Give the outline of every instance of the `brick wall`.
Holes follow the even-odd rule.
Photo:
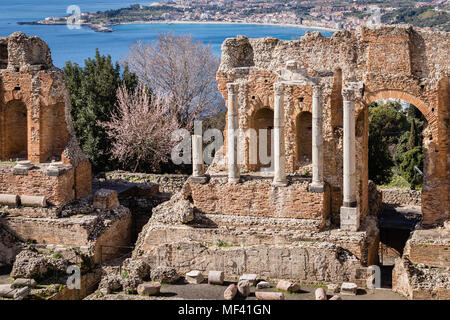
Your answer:
[[[213,177],[208,184],[199,184],[191,183],[192,195],[195,207],[198,211],[209,214],[242,215],[249,215],[269,217],[306,219],[320,220],[323,224],[329,218],[330,204],[330,191],[327,187],[324,193],[312,193],[307,190],[309,182],[305,180],[293,181],[286,187],[280,187],[276,188],[271,185],[273,179],[261,178],[247,178],[243,177],[243,182],[239,184],[228,184],[222,179]]]
[[[75,194],[73,189],[74,183],[74,170],[70,169],[60,176],[49,176],[45,173],[45,169],[39,167],[28,172],[28,175],[17,175],[13,174],[13,165],[0,164],[0,193],[11,194],[35,196],[45,196],[50,205],[60,206],[74,199]]]

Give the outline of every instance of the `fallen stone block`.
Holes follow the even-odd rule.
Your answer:
[[[139,284],[137,288],[137,293],[140,295],[152,296],[157,295],[160,293],[161,284],[157,282],[153,283],[149,283]]]
[[[251,286],[255,286],[258,276],[257,274],[244,274],[240,277],[239,281],[247,280],[249,281]]]
[[[11,207],[18,207],[19,203],[19,199],[20,199],[18,195],[4,194],[0,194],[0,205],[5,205]]]
[[[239,294],[243,297],[248,297],[250,293],[250,285],[251,287],[250,281],[246,280],[243,280],[238,282],[238,290]]]
[[[11,298],[15,297],[14,296],[15,291],[10,284],[3,284],[5,285],[0,285],[0,297]]]
[[[230,284],[226,289],[224,293],[224,299],[227,300],[233,300],[236,295],[238,291],[238,289],[237,285],[233,284]]]
[[[14,291],[13,298],[15,300],[22,300],[30,294],[31,290],[29,287],[22,287],[24,288],[17,289]]]
[[[224,281],[224,272],[222,271],[209,271],[208,278],[208,284],[215,284],[222,285]]]
[[[31,196],[21,195],[20,198],[21,205],[24,207],[40,207],[45,208],[47,205],[47,200],[45,196]]]
[[[291,282],[286,280],[282,280],[280,281],[279,281],[276,287],[279,290],[291,292],[298,292],[301,290],[300,286],[296,283]]]
[[[270,288],[271,286],[268,282],[264,281],[262,281],[258,283],[256,287],[257,289],[261,289]]]
[[[338,284],[330,284],[328,285],[327,286],[327,294],[333,295],[340,292],[340,285]]]
[[[327,300],[327,296],[325,290],[322,288],[318,288],[317,290],[316,288],[315,295],[315,299],[318,300]]]
[[[18,278],[19,279],[15,279],[13,283],[11,285],[12,288],[19,288],[28,286],[29,287],[34,287],[38,284],[37,283],[34,279]]]
[[[342,300],[341,296],[337,295],[335,295],[331,298],[329,299],[331,300]]]
[[[177,282],[180,278],[180,276],[175,268],[169,267],[156,267],[158,268],[152,270],[151,273],[151,279],[154,281],[162,283],[172,284]]]
[[[354,283],[344,282],[341,286],[341,294],[344,295],[356,295],[357,293],[357,285]]]
[[[93,204],[94,208],[104,210],[117,208],[119,205],[118,194],[116,191],[107,189],[99,189],[94,195],[93,200]]]
[[[255,291],[256,298],[259,300],[285,300],[285,297],[283,293],[277,292],[263,292],[257,291],[256,293]]]
[[[185,279],[188,283],[193,284],[199,284],[203,282],[204,278],[201,272],[196,270],[186,273]]]

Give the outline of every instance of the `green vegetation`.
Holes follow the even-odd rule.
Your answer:
[[[216,246],[221,247],[231,247],[231,245],[221,240],[219,240],[216,242]]]
[[[423,137],[421,133],[424,127],[425,119],[419,110],[411,104],[406,115],[402,110],[401,105],[397,102],[390,102],[384,104],[378,103],[374,103],[370,106],[369,113],[369,178],[382,187],[413,188],[411,189],[421,188],[422,183],[420,175],[416,172],[415,167],[423,171],[423,154],[422,145]]]
[[[117,101],[116,94],[119,85],[124,84],[128,89],[133,90],[137,85],[137,77],[125,67],[121,76],[120,71],[120,67],[118,63],[113,64],[110,56],[100,55],[100,51],[96,50],[95,57],[85,60],[85,66],[82,67],[75,63],[67,62],[64,68],[64,72],[66,76],[66,82],[70,95],[72,106],[72,118],[80,145],[92,164],[94,172],[99,172],[118,168],[117,165],[109,160],[110,156],[111,141],[106,134],[104,129],[99,124],[100,121],[108,121],[115,110]]]
[[[435,10],[433,6],[424,6],[419,8],[411,7],[406,7],[400,8],[389,13],[384,14],[382,17],[382,22],[390,24],[411,24],[415,26],[422,27],[432,27],[438,30],[446,31],[450,31],[450,13],[447,11],[442,10],[442,11]]]

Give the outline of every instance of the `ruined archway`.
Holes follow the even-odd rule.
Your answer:
[[[297,155],[296,153],[298,167],[301,168],[310,164],[312,160],[312,114],[306,111],[298,114],[296,118],[296,141]]]
[[[12,100],[5,105],[1,111],[2,135],[1,133],[2,157],[3,160],[14,160],[12,161],[28,159],[28,121],[26,105],[22,101],[16,100]]]
[[[426,125],[423,131],[423,154],[424,158],[423,183],[423,189],[422,198],[427,197],[427,193],[432,191],[427,187],[432,176],[432,169],[428,168],[430,163],[436,162],[436,152],[430,152],[430,148],[433,144],[434,136],[433,132],[437,132],[436,123],[432,118],[432,112],[428,112],[432,109],[425,102],[411,94],[403,91],[395,90],[381,90],[374,93],[368,92],[361,101],[359,105],[356,123],[356,145],[358,181],[358,189],[361,199],[362,219],[370,212],[368,200],[369,199],[368,188],[369,174],[368,170],[369,164],[368,150],[369,142],[369,105],[374,102],[381,100],[397,99],[415,106],[422,114],[426,121]],[[422,211],[425,215],[427,210],[424,210],[424,204],[422,201]]]

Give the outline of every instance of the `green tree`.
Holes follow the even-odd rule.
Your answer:
[[[136,76],[125,67],[121,76],[120,71],[120,67],[118,63],[113,64],[110,55],[101,55],[97,48],[94,58],[86,58],[84,68],[75,63],[67,62],[64,68],[64,72],[66,76],[66,82],[70,95],[72,106],[71,112],[75,129],[81,146],[84,151],[92,163],[94,172],[98,172],[116,168],[115,164],[110,162],[110,157],[111,141],[108,137],[103,127],[98,124],[101,122],[109,121],[113,112],[115,111],[117,101],[116,92],[119,85],[124,84],[128,89],[133,90],[137,85],[138,81]]]
[[[388,150],[388,146],[385,140],[379,133],[375,132],[371,132],[369,136],[369,179],[373,181],[379,185],[389,183],[392,176],[392,172],[393,162],[391,158]]]
[[[418,136],[416,130],[415,120],[413,119],[412,118],[411,125],[407,146],[407,149],[410,150],[414,149],[418,144]]]
[[[402,177],[406,179],[410,183],[412,187],[419,185],[421,185],[421,180],[416,172],[414,168],[416,166],[423,171],[423,152],[421,146],[417,146],[412,149],[406,152],[403,157],[403,160],[399,167]]]

